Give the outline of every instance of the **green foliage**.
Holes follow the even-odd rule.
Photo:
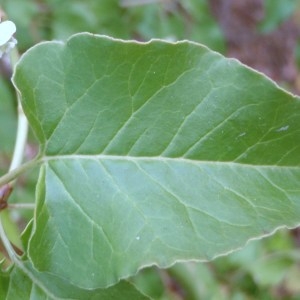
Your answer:
[[[12,300],[21,299],[85,299],[89,300],[104,299],[109,299],[116,300],[120,299],[145,300],[150,298],[144,296],[131,284],[127,282],[122,282],[110,288],[102,289],[86,290],[71,284],[71,283],[53,275],[44,273],[39,273],[30,266],[32,265],[24,263],[21,268],[15,267],[10,271],[9,278],[7,273],[2,274],[1,285],[3,288],[1,295],[2,299]]]
[[[266,15],[263,21],[260,26],[260,28],[264,33],[269,32],[273,30],[277,27],[284,21],[292,15],[295,10],[298,1],[296,0],[290,0],[282,2],[283,1],[277,0],[266,0],[265,3]]]
[[[192,42],[171,43],[157,40],[147,43],[130,42],[92,34],[76,34],[65,42],[45,42],[33,47],[22,56],[14,73],[13,81],[22,98],[22,105],[38,143],[39,153],[33,161],[0,180],[2,185],[26,170],[23,184],[13,196],[14,202],[36,201],[35,213],[19,214],[23,220],[31,220],[22,235],[22,245],[16,233],[16,225],[2,211],[1,216],[7,235],[16,246],[24,249],[24,257],[11,257],[14,265],[0,273],[0,299],[176,299],[180,295],[185,299],[270,299],[270,293],[277,296],[275,287],[282,286],[291,294],[299,292],[295,278],[300,275],[297,266],[299,259],[289,232],[278,232],[266,241],[250,242],[244,249],[229,255],[246,244],[251,239],[260,239],[283,226],[294,227],[299,223],[299,183],[300,99],[277,86],[274,82],[234,60],[227,59],[203,46]],[[174,6],[162,3],[139,6],[120,6],[118,1],[50,1],[17,1],[0,1],[12,20],[17,21],[19,46],[24,50],[43,39],[67,39],[71,34],[82,31],[112,35],[118,38],[133,38],[147,40],[153,37],[174,40],[186,38],[202,42],[219,51],[224,51],[224,43],[218,26],[210,14],[207,1],[186,1]],[[2,168],[9,163],[7,157],[12,151],[16,117],[11,87],[1,80],[0,135],[4,142],[0,144]],[[290,15],[293,3],[289,2],[283,14],[277,1],[272,14],[261,27],[266,31]],[[36,186],[36,170],[40,174]]]
[[[91,32],[97,34],[103,34],[125,39],[135,37],[142,40],[147,40],[153,38],[159,38],[177,40],[184,39],[188,39],[203,43],[220,52],[224,51],[224,42],[222,38],[221,30],[214,19],[210,14],[208,4],[206,0],[200,0],[183,1],[179,4],[165,3],[158,3],[154,1],[148,5],[136,6],[120,6],[119,1],[115,0],[99,0],[101,1],[89,0],[84,1],[76,0],[68,1],[50,0],[46,0],[39,4],[34,1],[28,1],[18,0],[10,1],[0,0],[0,2],[12,21],[16,23],[18,29],[17,34],[20,49],[25,49],[40,40],[67,39],[69,36],[78,32]]]
[[[165,268],[179,260],[206,260],[240,247],[250,238],[263,235],[281,225],[296,226],[300,208],[296,201],[299,196],[298,141],[299,99],[283,91],[261,75],[232,60],[227,59],[198,45],[190,43],[169,44],[158,40],[148,44],[130,43],[87,34],[79,34],[70,39],[66,45],[59,43],[45,43],[32,48],[19,62],[13,79],[22,96],[24,110],[41,145],[38,163],[42,164],[36,193],[37,211],[28,247],[28,257],[36,270],[62,278],[87,289],[104,288],[133,275],[143,266],[155,264]]]

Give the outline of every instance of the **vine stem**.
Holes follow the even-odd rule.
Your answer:
[[[18,115],[18,121],[15,145],[11,163],[9,168],[9,172],[1,177],[0,178],[0,187],[4,185],[4,184],[8,184],[12,187],[15,183],[17,176],[19,175],[29,168],[30,168],[33,163],[36,163],[35,159],[24,164],[22,164],[25,149],[27,140],[28,132],[28,122],[21,105],[21,96],[17,91],[17,97],[18,109],[17,107]],[[11,50],[10,57],[12,69],[14,70],[17,63],[19,59],[19,54],[16,48]]]
[[[18,113],[18,120],[17,133],[15,145],[12,160],[10,165],[9,172],[12,171],[20,166],[22,162],[26,145],[28,133],[28,122],[26,117],[23,111],[21,104],[20,94],[17,91]],[[19,59],[19,55],[17,50],[14,48],[11,53],[11,64],[13,69],[15,69],[16,64]]]
[[[24,153],[27,139],[28,131],[28,124],[26,116],[25,116],[22,108],[20,102],[19,95],[17,96],[18,100],[18,120],[17,133],[15,145],[12,160],[10,166],[9,171],[11,171],[17,168],[21,165],[23,158]]]
[[[16,177],[23,172],[28,169],[29,166],[35,163],[35,159],[29,162],[22,165],[24,154],[28,133],[28,122],[26,117],[24,114],[21,104],[20,94],[17,91],[17,109],[18,121],[17,129],[15,145],[13,154],[8,173],[0,178],[0,191],[2,195],[1,198],[2,203],[6,208],[7,204],[6,203],[12,189],[16,181]],[[19,264],[17,255],[13,248],[5,231],[3,224],[3,212],[0,215],[0,237],[5,248],[12,262]],[[15,47],[11,52],[10,57],[11,68],[14,70],[17,62],[19,60],[19,56],[18,52]],[[12,223],[10,217],[8,223]]]
[[[27,162],[14,169],[1,177],[0,178],[0,187],[6,184],[8,184],[15,181],[16,178],[21,174],[25,172],[25,171],[34,167],[38,164],[38,159],[34,159],[32,160]]]
[[[2,219],[0,216],[0,237],[3,244],[11,261],[15,263],[19,264],[19,259],[18,261],[17,255],[12,246],[5,232],[2,221]]]

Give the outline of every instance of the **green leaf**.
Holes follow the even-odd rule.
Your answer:
[[[92,300],[100,299],[115,300],[123,299],[134,300],[145,300],[150,298],[143,295],[130,283],[123,281],[112,287],[107,289],[85,290],[73,285],[62,279],[53,275],[44,273],[40,273],[33,269],[31,265],[26,261],[22,270],[17,267],[12,268],[9,272],[0,272],[0,278],[1,282],[0,289],[0,293],[1,299],[9,300],[38,299],[38,300],[47,299]]]
[[[85,288],[106,287],[134,274],[143,267],[155,264],[161,267],[167,267],[180,260],[208,260],[243,246],[249,239],[263,236],[284,225],[292,227],[299,223],[300,205],[299,196],[300,164],[300,99],[277,87],[274,82],[234,60],[225,58],[203,46],[189,42],[169,43],[157,40],[147,43],[127,42],[90,34],[77,34],[66,43],[48,42],[35,46],[24,55],[17,67],[14,82],[22,95],[24,111],[41,144],[40,155],[41,169],[36,193],[37,207],[32,234],[30,239],[28,256],[37,270],[61,277],[73,284]]]

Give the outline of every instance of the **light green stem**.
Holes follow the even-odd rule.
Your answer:
[[[22,163],[25,148],[27,139],[28,131],[28,122],[26,116],[25,116],[21,105],[21,101],[19,93],[17,93],[18,107],[18,122],[17,133],[14,151],[9,171],[11,171],[19,167]],[[13,49],[11,53],[11,63],[13,70],[19,58],[19,55],[16,49]]]
[[[9,257],[13,262],[18,263],[18,260],[17,255],[14,250],[9,240],[8,239],[3,226],[2,221],[2,216],[0,213],[0,238],[9,256]]]
[[[18,106],[18,120],[17,133],[15,145],[12,160],[9,168],[9,172],[0,178],[0,187],[5,184],[9,184],[12,186],[14,183],[16,178],[22,173],[36,163],[34,160],[23,165],[22,164],[27,138],[28,132],[28,122],[26,116],[25,117],[21,104],[20,94],[17,94]],[[15,47],[11,52],[11,63],[12,69],[15,69],[16,64],[19,59],[19,55],[17,50]]]
[[[21,174],[30,169],[34,167],[39,163],[37,159],[35,159],[25,163],[11,171],[0,177],[0,187],[4,185],[5,184],[12,182]]]
[[[7,184],[11,187],[15,184],[15,181],[18,175],[22,173],[30,167],[36,164],[36,161],[34,160],[22,165],[27,138],[28,132],[28,123],[25,115],[22,108],[21,103],[20,95],[17,93],[18,111],[18,122],[16,140],[12,160],[9,169],[8,173],[0,178],[0,186]],[[5,248],[12,262],[18,263],[18,259],[16,254],[3,227],[3,217],[4,211],[0,216],[0,237]],[[14,70],[16,64],[19,59],[19,55],[17,49],[13,49],[10,56],[12,69]],[[9,224],[11,228],[14,228],[14,224],[10,217],[6,219],[6,225]],[[3,200],[3,201],[7,201],[7,199]]]
[[[11,171],[19,167],[22,163],[25,148],[27,139],[28,129],[28,123],[23,111],[19,99],[18,101],[18,122],[17,133],[14,151],[12,159],[10,166],[9,171]]]

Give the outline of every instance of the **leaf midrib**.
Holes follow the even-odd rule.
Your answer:
[[[262,168],[266,168],[290,169],[299,169],[300,171],[300,166],[296,165],[296,166],[269,164],[270,165],[249,164],[231,161],[222,161],[200,160],[190,159],[182,157],[175,157],[153,156],[139,156],[117,155],[95,154],[68,154],[64,155],[55,155],[51,156],[47,155],[43,156],[39,161],[43,163],[46,163],[50,161],[69,160],[76,160],[80,159],[85,160],[102,160],[125,161],[131,161],[135,162],[140,161],[146,162],[147,161],[154,161],[152,162],[161,161],[162,163],[171,162],[180,162],[188,164],[197,164],[214,165],[230,167],[236,167],[255,168],[253,169]]]

